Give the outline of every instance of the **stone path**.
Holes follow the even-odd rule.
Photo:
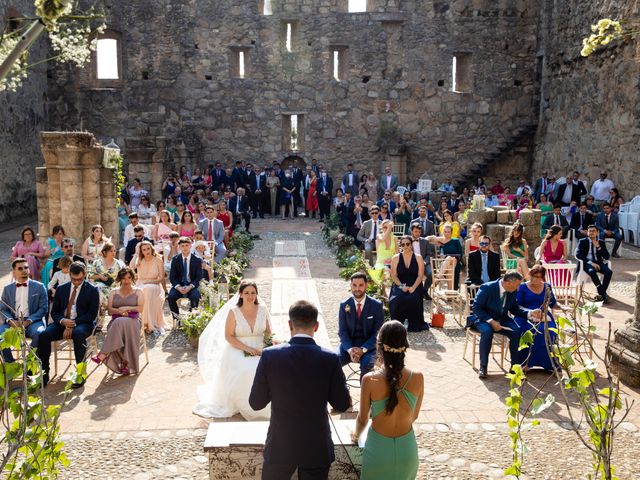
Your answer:
[[[61,428],[72,465],[60,477],[69,479],[207,479],[207,460],[201,450],[208,422],[191,414],[196,386],[201,382],[196,362],[196,353],[181,334],[173,332],[158,339],[149,339],[150,362],[139,375],[126,378],[108,375],[103,367],[93,370],[85,387],[75,392],[63,415]],[[454,322],[447,322],[446,327],[412,335],[408,363],[425,373],[425,401],[416,426],[421,461],[419,478],[483,479],[500,478],[510,458],[503,401],[509,387],[498,365],[491,364],[489,380],[482,383],[462,357],[465,332]],[[277,335],[287,338],[286,313],[293,298],[305,298],[319,304],[325,333],[319,332],[319,342],[337,346],[337,314],[339,301],[348,295],[348,284],[339,278],[332,254],[325,246],[319,233],[321,224],[307,219],[298,219],[291,221],[255,220],[251,229],[262,237],[251,254],[252,265],[245,275],[257,282],[261,297],[267,302],[274,317],[280,317]],[[591,458],[572,432],[565,430],[567,417],[563,408],[555,407],[542,416],[542,425],[526,435],[533,451],[525,460],[526,479],[573,479],[586,477]],[[640,261],[625,259],[613,261],[615,273],[612,294],[616,301],[602,309],[594,320],[598,328],[597,345],[601,352],[605,337],[604,329],[610,321],[613,328],[621,328],[632,311],[632,299],[629,294],[633,271],[640,269]],[[637,473],[640,435],[640,406],[636,404],[616,437],[614,460],[621,479],[640,478]],[[0,233],[0,257],[5,258],[19,233],[19,229]],[[55,381],[47,389],[48,400],[55,402],[62,385]],[[624,387],[624,393],[630,398],[640,402],[640,391]],[[296,268],[301,259],[306,259],[308,270]],[[544,374],[534,374],[535,383],[544,381]],[[6,273],[0,280],[0,287],[10,280]],[[282,258],[297,257],[293,263]],[[358,390],[352,389],[356,403]],[[280,262],[274,270],[274,259]],[[343,418],[354,418],[350,412]]]

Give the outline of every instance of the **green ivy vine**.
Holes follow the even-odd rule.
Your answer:
[[[116,208],[119,206],[120,196],[123,192],[124,187],[125,179],[123,171],[123,158],[122,155],[111,157],[114,164],[113,176],[114,180],[114,186],[116,201]]]

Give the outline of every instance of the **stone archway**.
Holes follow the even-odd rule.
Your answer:
[[[292,164],[294,159],[297,160],[298,168],[300,168],[303,172],[305,169],[307,164],[305,160],[301,157],[297,155],[291,155],[282,160],[281,165],[281,169],[285,170],[290,167],[291,167]]]

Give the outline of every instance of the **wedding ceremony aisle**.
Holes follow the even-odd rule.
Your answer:
[[[147,338],[150,362],[138,375],[115,378],[103,367],[89,366],[89,377],[84,388],[74,391],[61,419],[61,431],[71,466],[62,472],[61,479],[208,479],[208,460],[202,449],[208,421],[192,414],[191,410],[196,401],[196,387],[202,382],[197,366],[197,352],[180,332],[173,331],[164,336]],[[482,382],[468,363],[462,359],[465,331],[448,317],[444,328],[411,334],[407,364],[425,374],[425,397],[415,429],[418,439],[420,462],[419,478],[493,479],[503,478],[502,471],[511,461],[504,403],[509,384],[496,363],[490,363],[488,380]],[[323,346],[338,348],[338,303],[349,295],[348,283],[339,277],[334,255],[323,243],[319,223],[304,218],[280,223],[257,219],[252,222],[252,232],[260,236],[250,254],[251,266],[245,273],[246,278],[256,281],[260,295],[269,307],[277,338],[288,338],[287,309],[293,301],[303,298],[318,304],[321,324],[315,340]],[[587,472],[591,456],[567,427],[568,416],[562,408],[554,406],[541,416],[542,425],[527,432],[526,439],[532,452],[525,459],[526,478],[575,479],[577,472]],[[612,293],[620,301],[598,313],[598,328],[611,319],[618,327],[631,315],[634,299],[630,272],[639,270],[640,260],[613,261],[616,275]],[[640,440],[640,406],[635,406],[617,433],[614,460],[619,478],[635,478],[637,445]],[[8,258],[8,239],[16,237],[18,229],[0,232],[0,256]],[[56,402],[63,384],[56,378],[46,390],[48,402]],[[624,393],[639,403],[640,393],[624,387]],[[355,411],[359,404],[359,389],[351,388]],[[348,412],[333,418],[355,419],[356,412]],[[542,383],[547,376],[534,373],[534,381]],[[11,280],[5,274],[0,280],[3,286]],[[60,362],[60,370],[66,368],[66,362]],[[243,421],[238,415],[230,420]]]

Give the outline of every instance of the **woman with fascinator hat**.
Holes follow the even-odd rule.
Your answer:
[[[363,377],[361,388],[360,409],[356,422],[356,427],[352,435],[352,441],[357,442],[368,422],[369,414],[372,421],[364,447],[361,480],[381,480],[385,479],[404,480],[412,480],[416,478],[418,470],[418,448],[412,425],[418,416],[423,398],[424,383],[423,374],[405,367],[405,357],[408,346],[407,332],[402,323],[392,320],[382,325],[377,337],[377,360],[375,369]]]

